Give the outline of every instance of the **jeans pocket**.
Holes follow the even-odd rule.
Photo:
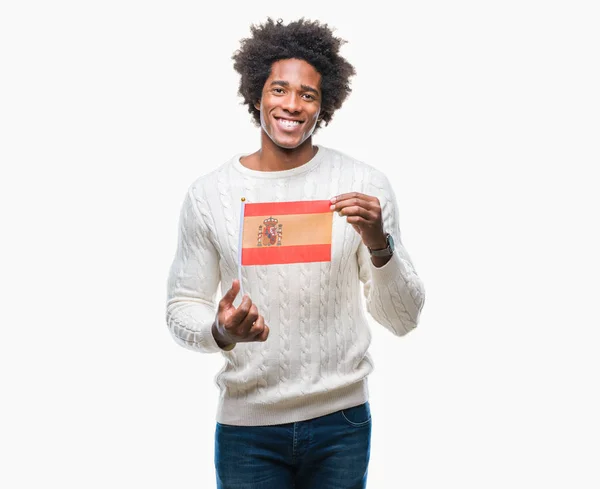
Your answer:
[[[347,424],[354,427],[358,427],[365,426],[371,423],[371,418],[370,407],[367,401],[366,403],[340,411],[342,417]]]

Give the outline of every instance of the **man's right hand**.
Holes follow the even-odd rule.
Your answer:
[[[216,319],[213,325],[212,332],[218,345],[223,348],[234,343],[242,342],[265,341],[269,334],[269,328],[264,322],[264,317],[258,313],[258,309],[247,295],[243,297],[240,305],[237,308],[232,304],[240,290],[240,284],[238,279],[234,279],[232,286],[225,294],[219,303]]]

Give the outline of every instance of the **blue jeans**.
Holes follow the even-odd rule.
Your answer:
[[[305,421],[269,426],[234,426],[217,423],[215,435],[215,464],[218,489],[365,489],[370,454],[371,422],[369,402],[361,405]]]

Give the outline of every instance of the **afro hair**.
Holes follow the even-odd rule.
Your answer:
[[[233,54],[234,68],[241,76],[238,92],[247,106],[257,125],[260,125],[260,111],[255,108],[255,103],[261,99],[263,87],[271,72],[272,63],[282,59],[301,59],[313,66],[321,74],[321,113],[315,131],[320,127],[323,120],[326,126],[331,120],[335,111],[340,108],[351,91],[349,80],[355,73],[354,67],[345,59],[339,55],[340,48],[346,41],[334,36],[332,29],[318,21],[310,21],[303,18],[285,25],[280,18],[275,22],[269,17],[265,23],[251,26],[251,37],[240,40],[241,47]]]

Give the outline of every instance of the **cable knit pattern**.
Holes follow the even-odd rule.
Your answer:
[[[290,309],[288,283],[290,277],[284,266],[279,266],[277,270],[278,275],[279,299],[279,328],[280,338],[279,361],[279,382],[280,392],[288,390],[291,371],[291,353],[290,330]],[[286,188],[288,181],[287,179],[279,179],[276,186],[276,192],[274,201],[279,202],[286,201]]]
[[[259,298],[258,303],[259,311],[263,316],[267,325],[270,324],[270,317],[269,313],[270,309],[267,270],[267,266],[256,266],[258,282]],[[256,398],[258,403],[271,403],[270,396],[266,395],[266,390],[268,386],[268,370],[267,366],[268,358],[266,345],[261,344],[260,352],[261,358],[257,374],[257,394]]]
[[[323,389],[329,390],[330,380],[332,377],[331,372],[336,371],[332,366],[334,347],[330,341],[328,318],[329,302],[330,298],[331,262],[322,262],[320,265],[320,290],[319,295],[321,299],[320,304],[319,316],[320,350],[320,369]],[[320,170],[319,175],[324,174],[324,182],[329,185],[326,197],[330,198],[338,194],[337,192],[340,178],[340,169],[339,162],[335,158],[335,154],[332,154],[330,164],[326,165],[320,165]],[[332,380],[331,383],[335,384],[338,380]]]
[[[278,172],[259,172],[243,167],[237,155],[214,171],[197,179],[190,187],[182,206],[178,246],[169,275],[166,317],[167,324],[176,342],[185,347],[200,352],[220,352],[226,361],[214,380],[220,391],[217,421],[224,424],[253,426],[278,424],[306,420],[368,401],[368,376],[374,368],[369,355],[370,327],[361,309],[364,305],[373,319],[395,335],[404,335],[417,325],[424,301],[424,288],[400,239],[395,196],[387,178],[377,169],[332,149],[320,146],[314,158],[300,167]],[[350,224],[342,217],[334,215],[331,262],[244,267],[241,278],[244,290],[253,300],[272,331],[266,342],[241,343],[228,353],[220,349],[212,336],[219,284],[224,293],[237,275],[240,199],[245,196],[249,202],[276,202],[296,200],[324,200],[349,191],[360,191],[378,197],[382,203],[384,226],[395,238],[396,251],[388,263],[379,269],[372,265],[368,251]],[[240,295],[233,304],[239,306]],[[362,281],[364,298],[360,295]]]
[[[230,257],[230,260],[224,260],[225,266],[225,274],[228,272],[237,278],[236,256],[237,252],[237,229],[236,218],[232,193],[229,183],[231,169],[223,167],[218,173],[217,189],[221,211],[218,224],[225,227],[225,232],[220,240],[223,243],[221,247],[223,251],[221,255]],[[248,379],[247,373],[243,367],[244,363],[243,359],[238,358],[238,354],[243,354],[244,349],[239,349],[242,351],[231,351],[229,355],[232,368],[244,381],[230,386],[231,395],[238,399],[243,398],[245,393]],[[231,280],[223,283],[222,290],[223,294],[230,286]]]
[[[231,191],[230,192],[228,169],[223,167],[218,173],[217,189],[222,209],[218,215],[223,220],[218,224],[224,224],[226,233],[224,237],[219,237],[222,243],[223,256],[227,256],[231,259],[226,261],[226,266],[231,273],[235,275],[237,273],[235,265],[237,257],[235,255],[237,248],[236,236],[237,237],[236,231],[238,224],[235,217],[233,206]]]
[[[340,275],[335,272],[336,268],[339,270],[341,265],[338,260],[334,260],[330,269],[330,279],[335,275],[337,282],[330,284],[330,289],[333,294],[333,303],[334,325],[336,350],[335,361],[335,371],[339,376],[343,367],[341,360],[343,357],[343,351],[345,347],[344,342],[344,338],[342,334],[342,325],[340,319],[341,304]],[[350,189],[340,189],[339,186],[342,181],[340,155],[336,155],[333,164],[333,172],[331,184],[333,192],[331,196],[338,195]],[[347,238],[349,226],[342,226],[343,230],[343,234],[340,243],[343,251],[348,247]],[[345,256],[342,250],[341,258]]]
[[[338,272],[338,281],[341,289],[342,283],[345,283],[345,290],[340,290],[340,300],[344,299],[346,304],[351,304],[352,299],[351,286],[352,281],[349,278],[349,270],[352,266],[352,262],[355,257],[354,253],[349,253],[346,249],[347,244],[349,249],[353,242],[357,237],[353,227],[349,225],[345,225],[344,244],[343,253],[344,259],[344,263]],[[356,323],[352,319],[352,309],[349,307],[345,307],[347,328],[350,338],[346,345],[346,350],[344,353],[344,358],[347,358],[348,351],[352,348],[355,343],[355,333]],[[353,161],[351,172],[351,182],[349,186],[349,190],[356,189],[357,165]],[[346,361],[344,375],[346,379],[351,378],[348,374],[351,372],[352,364]]]
[[[260,362],[256,371],[256,389],[255,402],[259,404],[269,404],[273,402],[272,398],[266,392],[269,384],[268,379],[268,350],[264,343],[253,343],[254,350],[247,350],[260,355]],[[256,275],[258,290],[258,296],[253,297],[253,299],[259,309],[260,314],[263,315],[266,324],[270,324],[270,317],[269,286],[266,266],[257,266],[253,268]],[[258,194],[260,196],[260,189],[255,186],[253,180],[245,174],[244,179],[244,186],[245,196],[248,202],[256,202]],[[247,290],[251,286],[248,281],[243,283]]]
[[[312,357],[311,342],[311,328],[310,315],[311,299],[310,295],[311,287],[311,270],[314,269],[314,264],[300,263],[300,286],[299,297],[300,305],[299,317],[300,321],[299,327],[300,343],[301,347],[300,352],[300,374],[302,378],[310,378],[311,374],[311,361]],[[316,174],[312,171],[306,173],[303,192],[303,198],[306,200],[314,200],[317,183],[314,178]],[[302,395],[306,394],[305,390],[301,389]]]
[[[251,381],[251,377],[256,379],[256,373],[247,368],[245,368],[241,377],[242,381],[249,388],[244,391],[246,400],[251,390],[254,395],[256,392],[256,387],[250,387]],[[253,186],[248,177],[243,177],[243,197],[249,202],[254,202],[254,196],[252,192]],[[252,365],[252,357],[256,348],[256,343],[247,343],[242,346],[245,356],[244,365]],[[247,271],[242,267],[241,276],[242,286],[245,293],[250,290],[250,284]],[[232,251],[237,257],[238,253],[239,229],[237,229],[235,237],[236,245]],[[237,204],[241,210],[241,198]],[[236,218],[236,222],[239,222],[239,214]]]
[[[328,350],[330,350],[326,324],[328,300],[329,300],[328,275],[330,268],[329,262],[321,262],[319,269],[320,280],[319,283],[319,307],[318,326],[319,330],[320,360],[318,367],[318,372],[319,378],[316,380],[321,383],[324,390],[328,390],[327,375],[330,355]]]

